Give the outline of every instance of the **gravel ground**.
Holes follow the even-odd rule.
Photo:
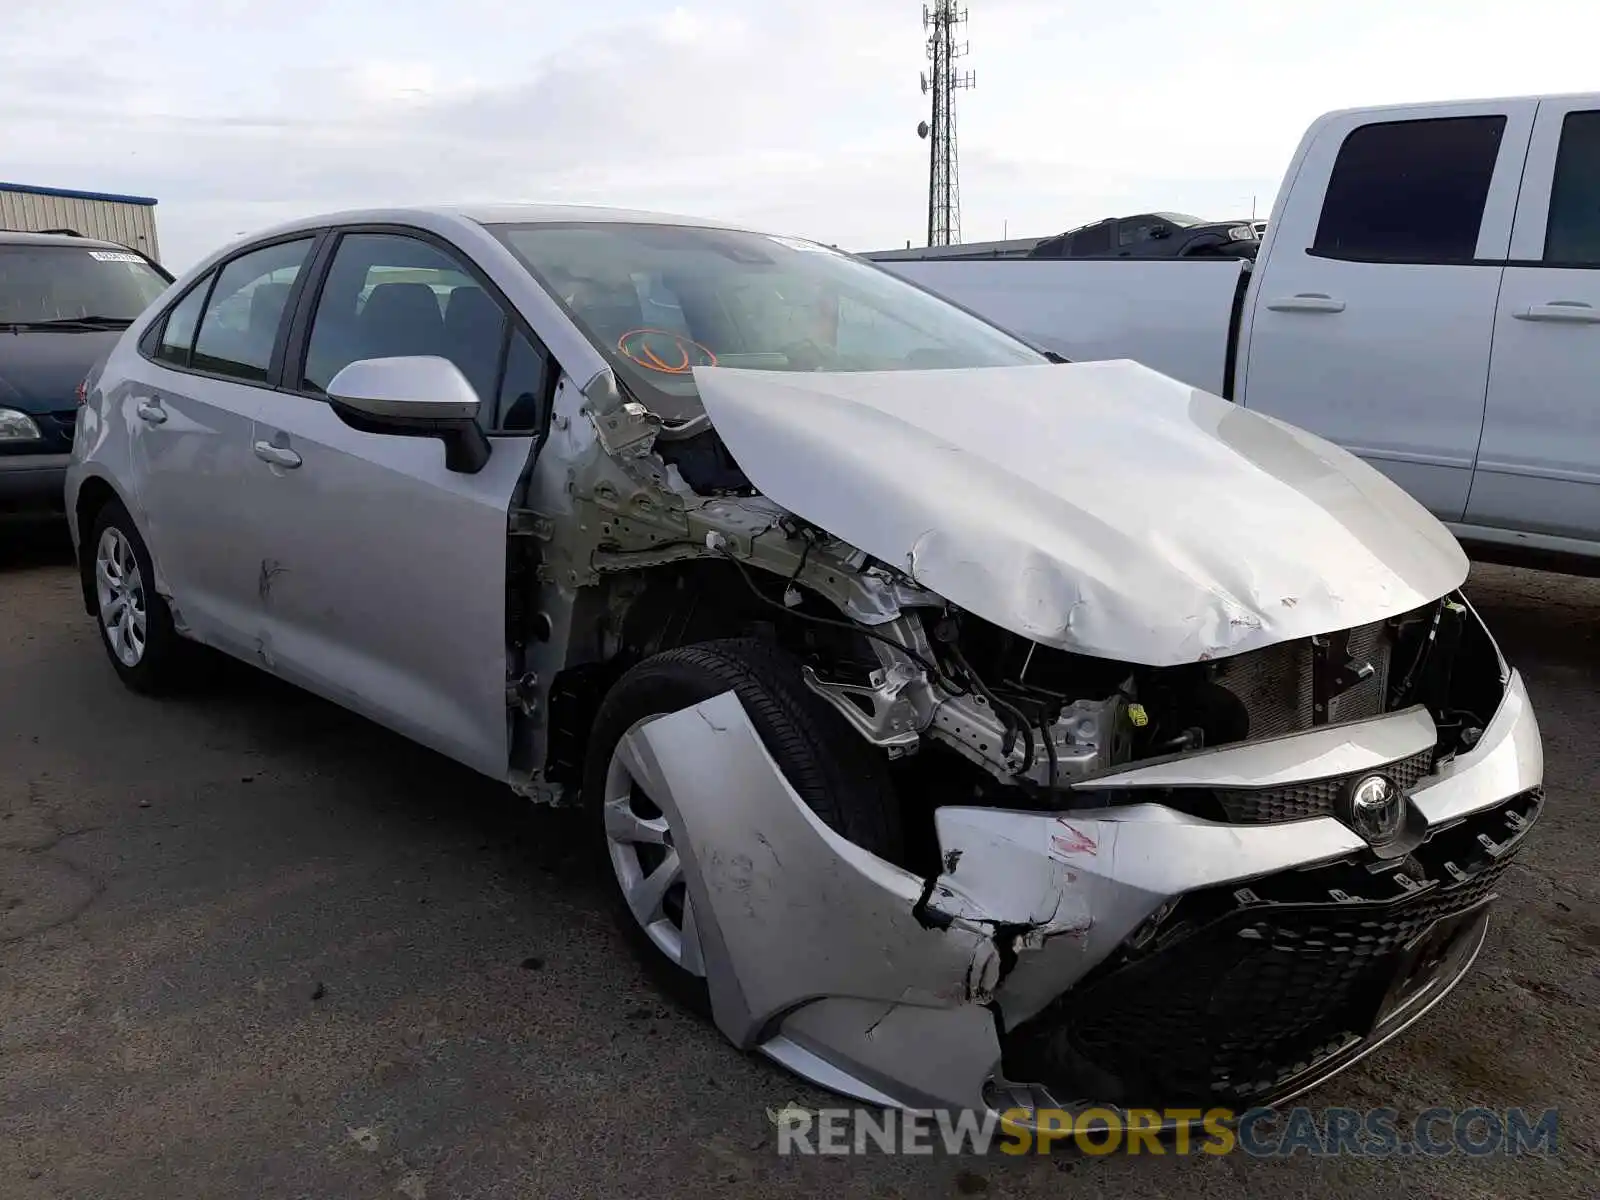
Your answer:
[[[522,805],[497,786],[346,713],[243,668],[226,669],[198,695],[158,704],[121,689],[81,608],[59,528],[0,528],[0,1197],[496,1197],[708,1194],[863,1197],[1100,1195],[1209,1197],[1593,1195],[1599,1164],[1600,885],[1595,872],[1600,776],[1600,580],[1479,567],[1469,590],[1530,682],[1546,738],[1548,811],[1507,881],[1488,945],[1473,975],[1420,1025],[1311,1097],[1315,1105],[1561,1107],[1560,1153],[1551,1159],[1082,1158],[779,1158],[768,1109],[829,1104],[827,1096],[728,1046],[711,1027],[658,1000],[603,915],[596,883],[570,849],[571,817]]]

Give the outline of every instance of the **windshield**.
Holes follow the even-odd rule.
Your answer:
[[[124,322],[131,321],[168,287],[168,282],[148,261],[136,253],[96,247],[0,244],[0,324],[32,324],[95,317]]]
[[[493,230],[562,305],[640,399],[667,420],[685,420],[701,411],[691,371],[698,364],[778,371],[871,371],[1016,365],[1046,361],[1039,353],[989,324],[866,263],[813,242],[730,230],[653,224],[598,223],[499,225]]]

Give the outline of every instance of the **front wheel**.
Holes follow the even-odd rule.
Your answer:
[[[831,707],[805,687],[797,660],[773,645],[756,639],[727,639],[667,650],[633,667],[612,687],[597,715],[588,746],[583,790],[592,828],[602,852],[619,922],[643,961],[667,991],[696,1011],[709,1011],[706,972],[684,862],[675,846],[684,838],[651,791],[651,782],[636,752],[638,729],[651,719],[684,709],[731,690],[735,692],[765,747],[798,795],[827,825],[862,848],[895,861],[903,840],[885,758],[861,739]]]
[[[86,541],[86,570],[90,573],[99,633],[112,663],[122,681],[134,691],[150,694],[166,691],[179,680],[183,647],[165,601],[153,588],[154,573],[147,547],[122,503],[112,500],[99,510]]]

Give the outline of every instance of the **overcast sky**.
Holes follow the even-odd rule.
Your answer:
[[[256,0],[5,0],[0,61],[0,179],[156,196],[163,257],[177,269],[237,234],[310,212],[368,204],[545,200],[622,205],[721,217],[861,250],[922,241],[926,225],[927,145],[914,134],[927,105],[917,86],[924,50],[919,0],[694,0],[677,6],[633,0]],[[1169,208],[1221,219],[1267,212],[1300,132],[1321,111],[1353,105],[1531,92],[1600,90],[1600,5],[1591,0],[1073,0],[970,0],[969,59],[978,87],[959,96],[958,119],[963,240],[1046,234],[1106,215]]]

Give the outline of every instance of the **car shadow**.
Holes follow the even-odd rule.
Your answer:
[[[558,807],[535,803],[515,793],[510,787],[253,666],[215,652],[207,652],[192,684],[164,703],[189,710],[198,723],[222,723],[249,744],[253,753],[286,773],[347,781],[339,790],[341,808],[410,827],[446,842],[493,848],[505,873],[516,878],[550,877],[562,887],[596,880],[580,810],[575,803]]]
[[[65,519],[59,516],[45,516],[0,514],[0,572],[74,564],[74,555],[69,532]]]

